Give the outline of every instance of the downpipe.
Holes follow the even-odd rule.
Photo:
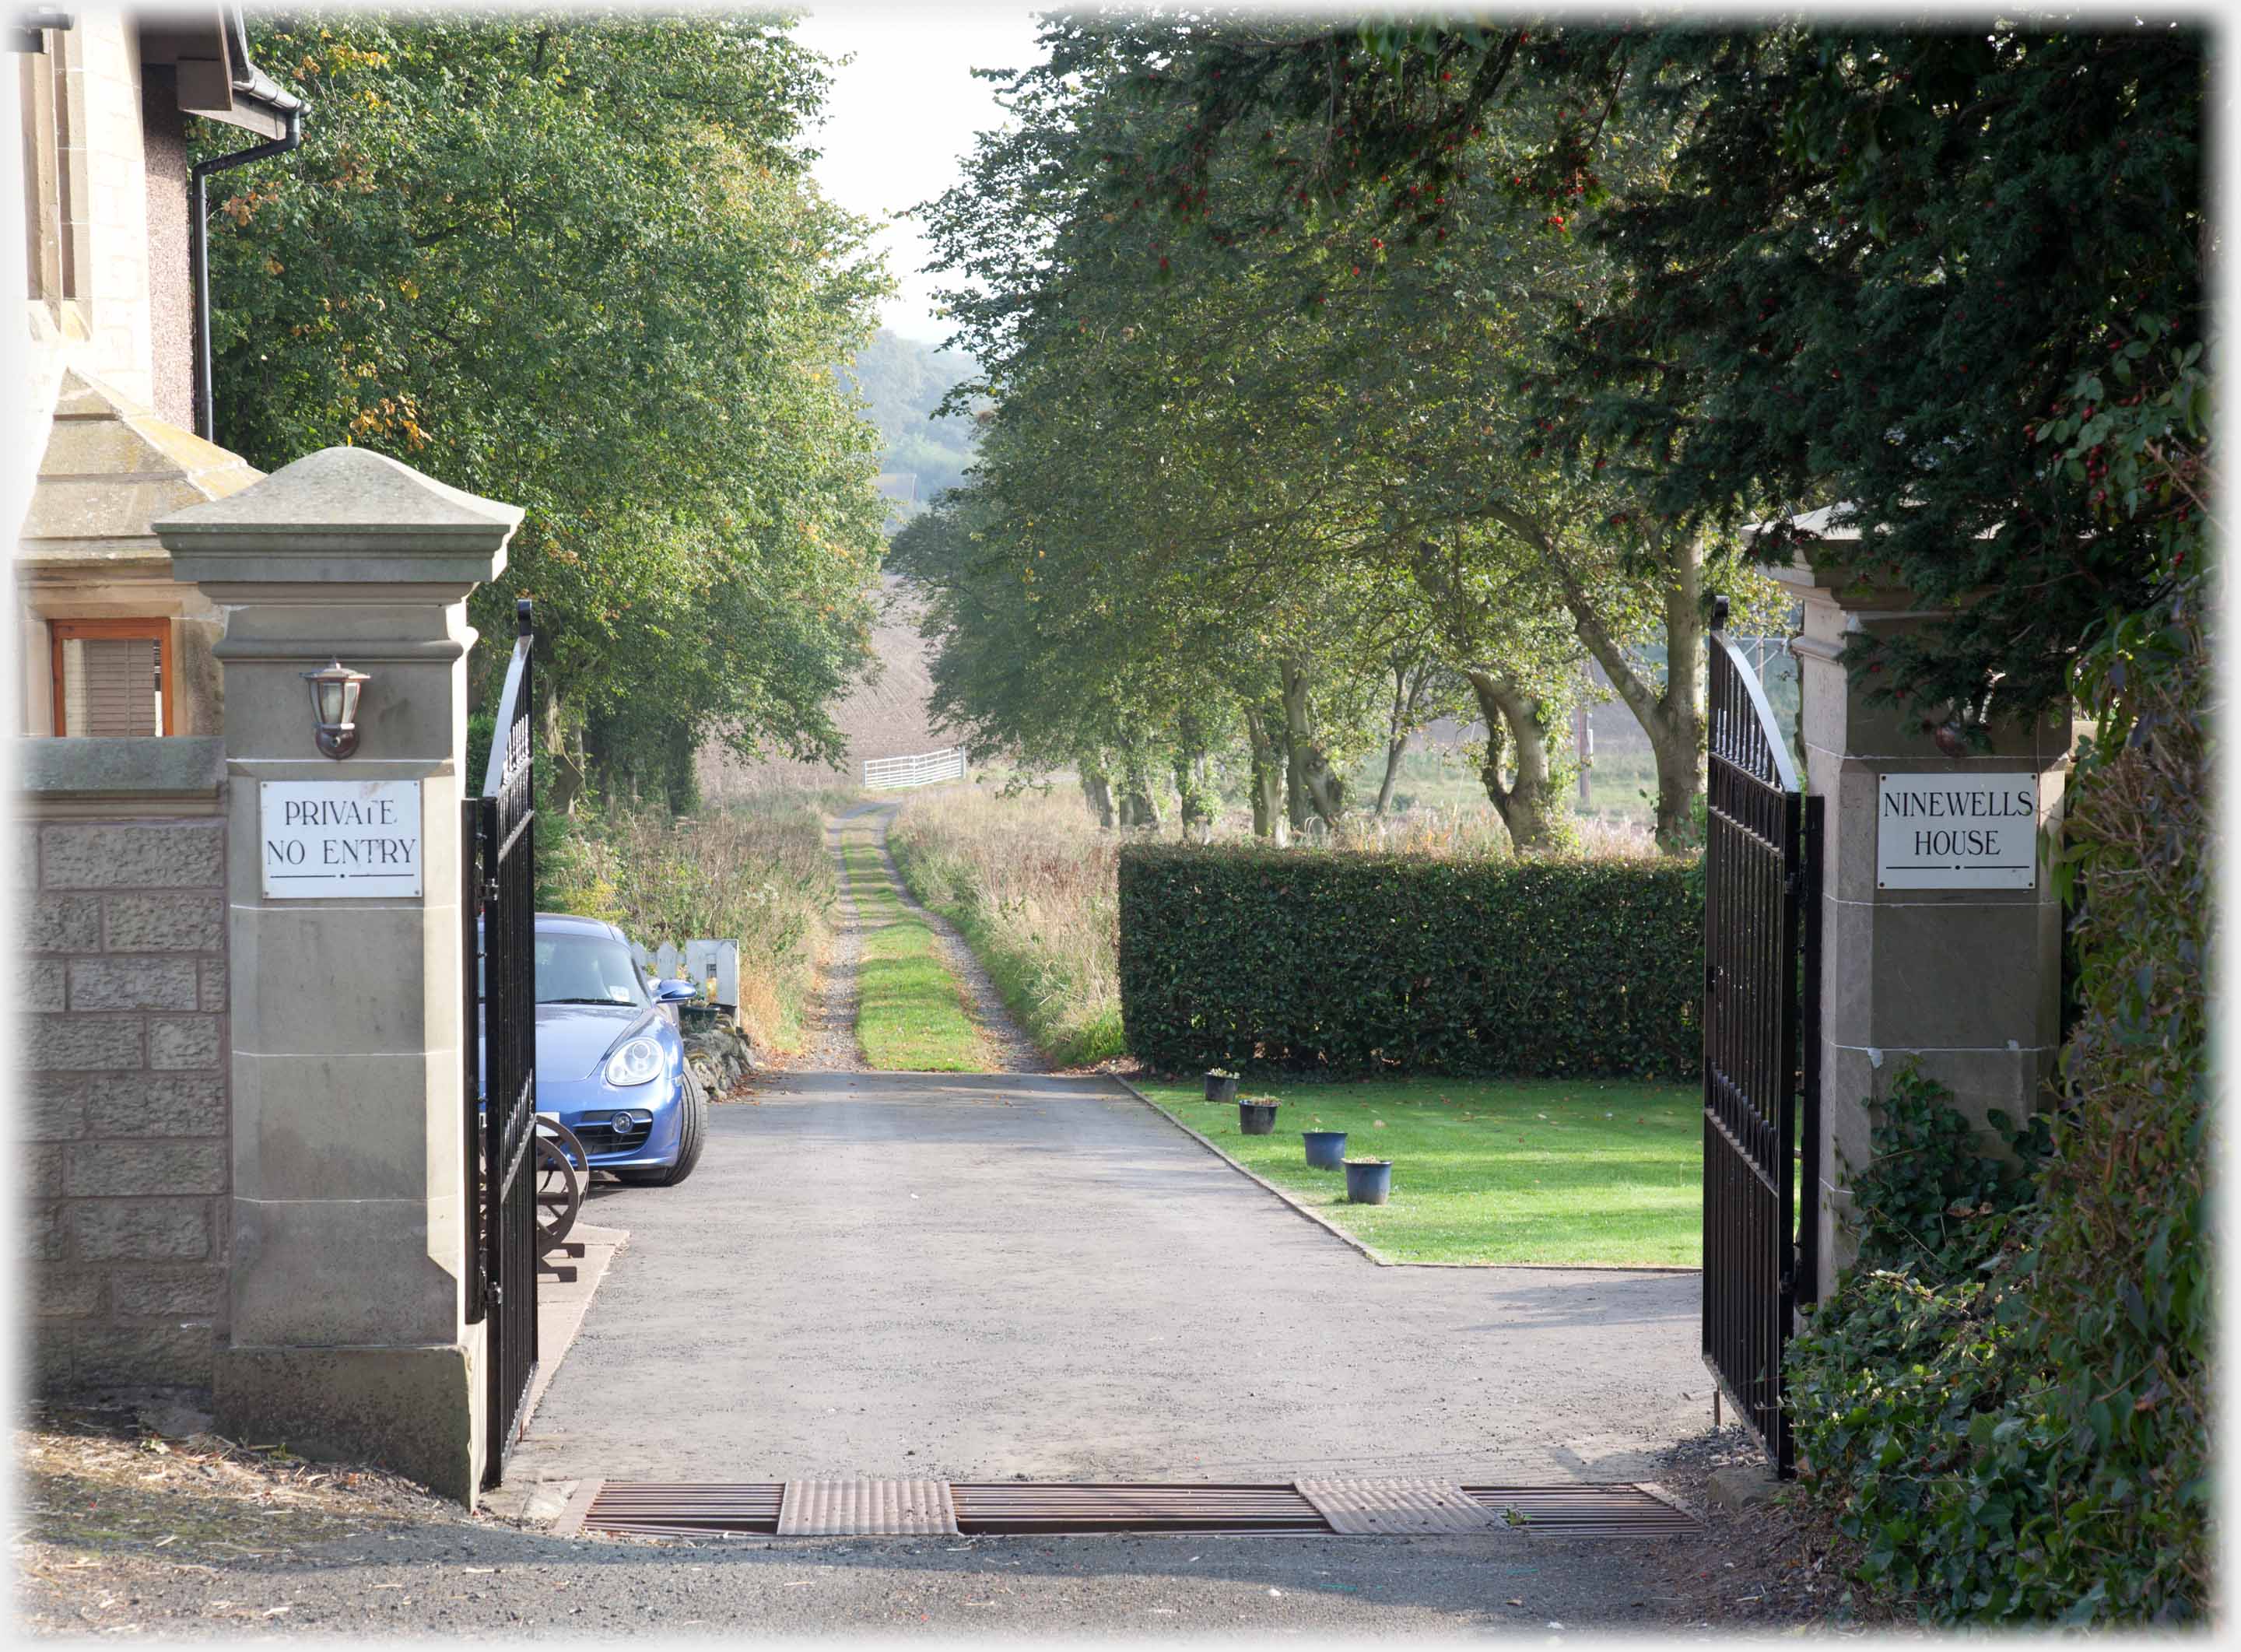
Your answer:
[[[302,143],[303,110],[299,107],[287,111],[287,130],[283,137],[193,164],[190,170],[190,253],[195,293],[196,377],[195,421],[197,436],[215,442],[213,366],[211,326],[211,308],[208,261],[207,180],[210,176],[297,150]]]

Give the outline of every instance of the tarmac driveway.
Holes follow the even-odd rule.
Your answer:
[[[1421,1473],[1508,1483],[1642,1478],[1657,1450],[1709,1425],[1709,1383],[1697,1354],[1698,1276],[1540,1269],[1379,1267],[1301,1217],[1108,1080],[834,1073],[787,1074],[761,1083],[757,1102],[716,1107],[702,1164],[680,1188],[614,1190],[588,1203],[584,1219],[631,1233],[516,1454],[507,1480],[770,1481],[826,1475],[1282,1481],[1302,1475]]]

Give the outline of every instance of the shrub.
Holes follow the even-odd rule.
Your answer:
[[[649,950],[695,939],[737,939],[741,944],[739,1021],[759,1042],[779,1048],[793,1047],[800,1036],[803,1012],[837,900],[837,881],[814,795],[773,794],[686,819],[663,812],[585,807],[573,815],[540,814],[538,846],[540,909],[580,913],[615,923]]]
[[[1699,860],[1446,860],[1417,856],[1146,845],[1120,852],[1120,987],[1128,1050],[1160,1071],[1308,1069],[1344,1076],[1388,1071],[1531,1076],[1694,1077],[1700,1072],[1703,881]]]
[[[1940,1602],[1957,1598],[2006,1609],[2003,1569],[2013,1562],[2016,1528],[2026,1511],[2017,1500],[1973,1483],[1970,1472],[1986,1444],[2026,1401],[2034,1374],[2015,1330],[2024,1277],[2022,1233],[2033,1214],[2030,1167],[2044,1147],[2044,1124],[2017,1133],[1996,1116],[2011,1150],[2007,1157],[1980,1152],[1978,1131],[1955,1108],[1946,1088],[1910,1069],[1900,1073],[1885,1100],[1873,1104],[1872,1160],[1850,1176],[1859,1244],[1858,1258],[1786,1353],[1787,1397],[1809,1492],[1836,1508],[1837,1528],[1864,1546],[1863,1579]]]

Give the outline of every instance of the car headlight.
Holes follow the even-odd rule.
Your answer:
[[[659,1047],[652,1039],[641,1036],[630,1040],[615,1051],[607,1062],[605,1071],[605,1081],[612,1087],[630,1087],[648,1083],[662,1074],[666,1065]]]

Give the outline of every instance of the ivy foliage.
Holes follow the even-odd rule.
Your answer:
[[[1529,1077],[1692,1078],[1701,1072],[1703,889],[1700,859],[1468,861],[1351,853],[1134,844],[1120,855],[1120,980],[1127,1049],[1157,1070],[1307,1071],[1341,1077],[1396,1072]]]
[[[2024,1234],[2035,1211],[2030,1164],[2045,1148],[2043,1124],[2025,1134],[2006,1128],[2010,1154],[1990,1154],[1943,1087],[1907,1068],[1875,1109],[1870,1164],[1850,1168],[1850,1189],[1859,1216],[1857,1261],[1787,1353],[1788,1396],[1808,1487],[1836,1507],[1839,1528],[1864,1545],[1863,1579],[1922,1596],[1934,1617],[2003,1616],[2018,1603],[2008,1580],[2018,1563],[2018,1533],[2034,1505],[1978,1478],[1990,1449],[2015,1439],[2010,1414],[2028,1408],[2029,1374],[2017,1324],[2028,1304]]]

